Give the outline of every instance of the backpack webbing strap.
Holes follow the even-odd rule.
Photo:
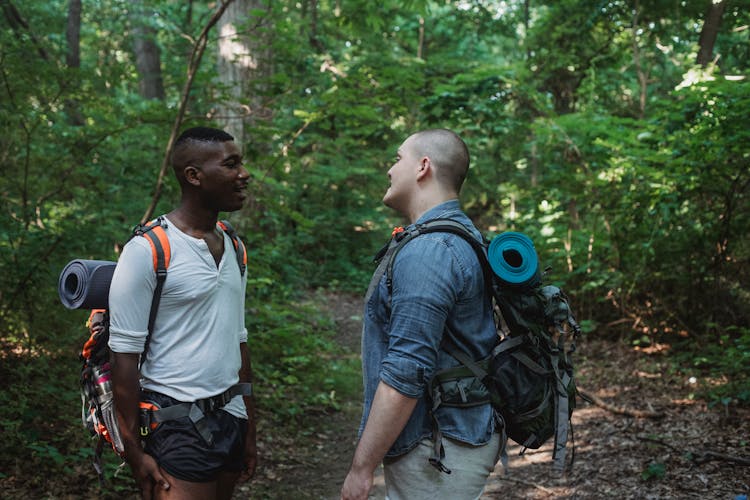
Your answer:
[[[551,373],[535,362],[525,354],[521,352],[518,352],[510,354],[536,374],[544,376]]]
[[[443,462],[445,458],[445,450],[442,441],[442,434],[436,417],[434,411],[436,407],[430,412],[433,424],[433,440],[432,453],[428,459],[429,463],[439,471],[448,474],[452,472]]]
[[[488,374],[487,371],[482,368],[465,353],[458,348],[450,337],[446,337],[443,346],[444,350],[454,357],[473,373],[480,381],[483,381]],[[446,328],[450,333],[450,329]]]
[[[373,274],[364,297],[364,304],[368,303],[372,295],[377,288],[383,276],[386,272],[386,268],[389,266],[393,255],[399,247],[400,241],[399,235],[404,233],[396,233],[378,252],[372,260],[378,264],[375,271]]]
[[[568,429],[569,415],[569,401],[567,387],[571,379],[567,372],[563,372],[562,377],[558,369],[558,356],[555,352],[552,356],[552,365],[555,373],[556,385],[556,399],[555,428],[553,452],[554,469],[559,472],[563,471],[565,464],[565,459]]]
[[[435,394],[431,394],[432,400],[432,407],[429,412],[432,422],[433,433],[432,440],[432,453],[428,459],[429,463],[439,471],[447,474],[451,474],[451,470],[445,466],[442,461],[445,457],[445,450],[442,441],[442,433],[435,412],[442,403],[441,394],[438,390]]]
[[[103,487],[105,483],[105,478],[103,465],[102,460],[102,455],[105,438],[100,434],[95,450],[95,454],[93,464],[93,466],[98,476],[99,482],[101,487]]]
[[[234,246],[241,275],[244,275],[247,267],[247,253],[244,245],[231,224],[226,220],[217,221],[217,225],[225,232],[229,235]]]
[[[450,336],[445,336],[442,348],[471,371],[473,375],[483,382],[488,373],[484,368],[474,361],[464,352],[459,349]],[[503,352],[516,347],[524,342],[526,336],[517,336],[515,337],[509,337],[501,341],[493,350],[490,358],[494,358],[499,354]],[[515,352],[510,354],[532,371],[540,375],[549,375],[552,373],[545,369],[522,352]],[[452,331],[446,327],[451,335],[453,335]]]

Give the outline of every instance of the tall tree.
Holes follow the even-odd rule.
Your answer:
[[[147,222],[152,216],[161,196],[164,186],[164,181],[169,164],[170,153],[183,121],[194,80],[209,40],[209,33],[214,28],[225,13],[227,8],[232,5],[234,0],[222,0],[217,6],[196,40],[189,58],[189,63],[187,69],[187,77],[180,97],[180,101],[164,154],[161,167],[158,174],[152,200],[142,218],[141,223]]]
[[[265,114],[260,96],[256,90],[260,79],[265,75],[266,63],[269,60],[263,34],[262,23],[266,10],[263,0],[236,0],[227,9],[218,26],[219,35],[217,61],[218,81],[226,93],[217,106],[216,119],[240,144],[244,143],[245,127],[251,125]]]
[[[529,65],[540,88],[552,97],[555,112],[559,114],[571,113],[577,110],[578,92],[580,86],[589,71],[596,66],[598,61],[607,56],[616,32],[613,28],[609,13],[602,9],[598,0],[563,0],[552,2],[546,2],[545,6],[534,11],[532,24],[529,28],[527,41],[530,54]]]
[[[132,27],[133,47],[136,65],[140,78],[139,84],[140,94],[147,99],[156,99],[163,100],[165,96],[162,76],[160,50],[156,40],[157,31],[151,22],[151,16],[142,0],[131,0],[130,18]]]
[[[699,40],[699,50],[697,56],[696,62],[705,68],[712,60],[713,56],[713,50],[719,31],[723,14],[726,8],[727,4],[726,0],[715,1],[709,0],[710,4],[705,17]]]
[[[81,20],[82,4],[81,0],[70,0],[68,8],[68,13],[66,31],[67,50],[66,53],[66,63],[68,68],[77,72],[80,68],[80,38]],[[71,124],[79,126],[84,125],[84,120],[79,108],[78,104],[74,98],[66,100],[66,109],[68,114],[68,118]]]
[[[81,13],[82,7],[81,0],[70,0],[69,4],[66,31],[67,48],[66,57],[66,63],[69,68],[80,68],[80,41]]]

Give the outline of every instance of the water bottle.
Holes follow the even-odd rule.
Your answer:
[[[102,364],[104,365],[94,367],[93,372],[93,378],[95,383],[95,387],[97,402],[101,405],[111,400],[113,397],[111,381],[111,375],[109,363]]]

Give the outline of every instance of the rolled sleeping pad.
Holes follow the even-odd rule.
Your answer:
[[[108,261],[78,259],[69,262],[60,274],[58,285],[58,294],[64,306],[69,309],[106,309],[108,305],[108,295],[112,277],[116,266],[116,262]]]
[[[529,237],[522,233],[516,232],[504,232],[494,237],[488,248],[488,258],[492,269],[502,283],[513,286],[535,286],[541,278],[539,271],[539,263],[537,254],[533,243]]]

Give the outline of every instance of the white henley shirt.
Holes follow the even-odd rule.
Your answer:
[[[239,267],[231,238],[218,228],[224,238],[224,252],[218,267],[205,241],[187,235],[167,220],[166,231],[170,244],[171,258],[146,358],[141,367],[141,387],[164,394],[184,402],[190,402],[220,394],[239,381],[238,372],[241,366],[239,344],[248,341],[244,318],[244,307],[247,273],[240,279]],[[115,270],[109,294],[110,336],[109,345],[112,351],[120,353],[142,353],[147,334],[149,313],[156,281],[151,247],[145,237],[134,237],[125,246]],[[235,416],[246,418],[246,412],[241,396],[237,396],[224,409]]]

